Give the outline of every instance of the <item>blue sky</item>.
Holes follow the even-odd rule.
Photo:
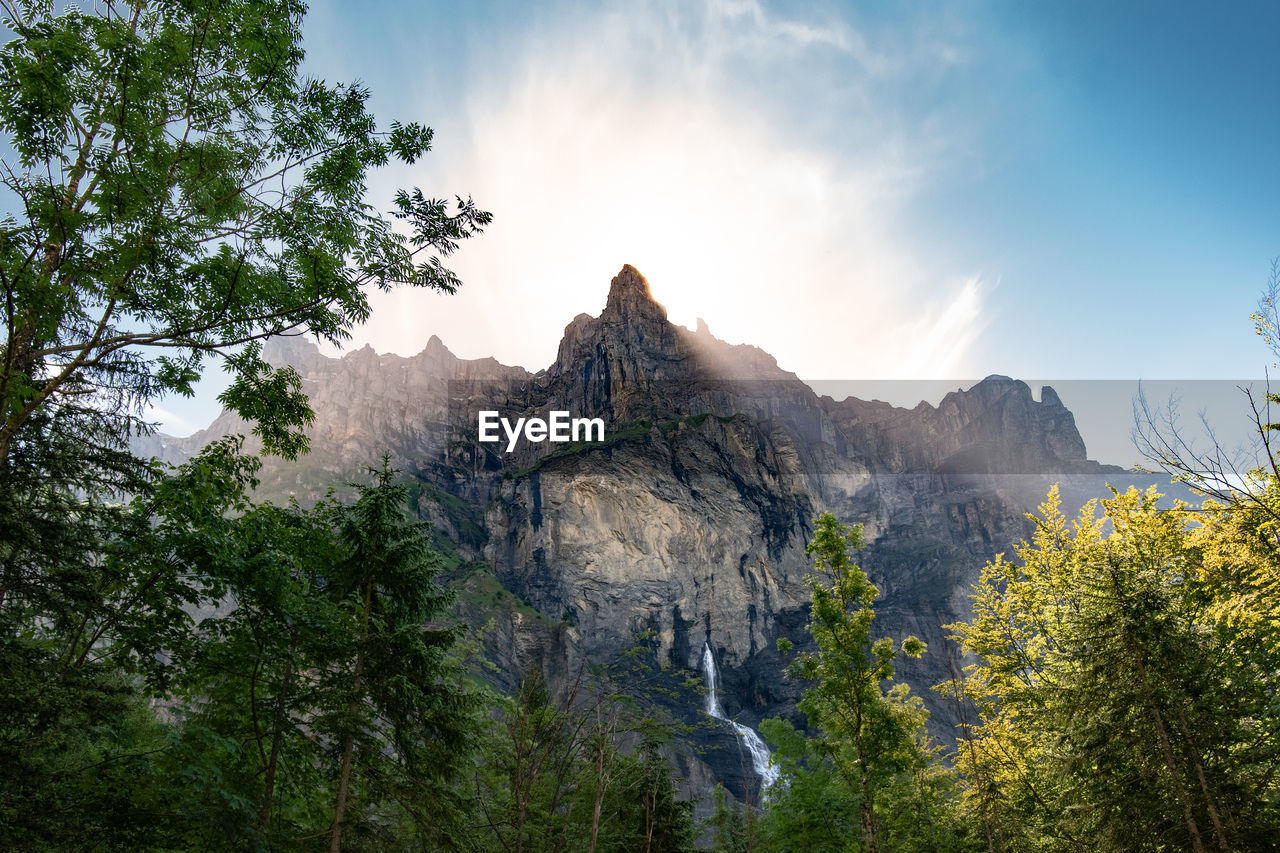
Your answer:
[[[465,358],[489,355],[536,370],[552,361],[562,328],[575,314],[601,310],[609,278],[625,262],[638,266],[676,322],[692,325],[700,315],[722,339],[758,344],[804,378],[977,378],[990,373],[1063,379],[1235,378],[1258,375],[1273,359],[1253,335],[1249,318],[1280,245],[1280,66],[1274,59],[1280,4],[1073,3],[775,3],[714,0],[702,3],[313,3],[304,32],[311,74],[368,84],[379,120],[421,120],[437,129],[437,149],[419,165],[373,176],[370,201],[384,206],[395,186],[418,185],[431,194],[469,193],[495,214],[494,225],[454,258],[467,287],[455,297],[411,292],[376,298],[374,318],[352,340],[383,352],[416,353],[433,333]]]

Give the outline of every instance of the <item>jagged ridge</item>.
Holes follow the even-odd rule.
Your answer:
[[[532,659],[552,673],[569,673],[577,659],[607,660],[628,649],[636,632],[652,631],[659,662],[696,673],[705,643],[722,663],[724,710],[752,725],[771,713],[793,716],[802,686],[782,680],[777,638],[805,644],[805,545],[812,519],[824,509],[865,526],[864,566],[883,592],[877,623],[885,634],[917,633],[939,652],[903,673],[932,707],[937,734],[949,735],[951,711],[924,688],[947,677],[941,625],[965,615],[967,587],[985,561],[1028,532],[1023,514],[1059,479],[1081,497],[1102,491],[1102,477],[1118,480],[1123,472],[1089,461],[1072,415],[1049,387],[1037,403],[1025,383],[994,375],[933,405],[904,409],[877,402],[823,398],[756,347],[730,345],[715,338],[702,321],[694,332],[671,323],[640,272],[628,264],[615,276],[599,316],[579,315],[567,325],[554,364],[536,374],[488,360],[459,360],[436,337],[414,358],[376,354],[370,347],[330,360],[302,338],[272,342],[267,358],[300,371],[316,412],[311,455],[297,463],[269,462],[263,476],[267,493],[311,498],[385,451],[412,477],[458,502],[483,531],[464,537],[458,513],[424,500],[419,510],[455,541],[460,560],[485,560],[504,587],[541,615],[511,608],[490,636],[490,651],[501,663],[500,681],[510,688]],[[491,407],[513,416],[544,413],[551,406],[606,420],[611,439],[602,445],[525,444],[511,455],[476,440],[475,412]],[[741,796],[751,788],[751,772],[728,748],[703,758],[685,754],[682,767],[699,786],[720,778]],[[180,444],[187,452],[215,435],[245,428],[225,414],[210,429]],[[697,702],[676,712],[697,715]]]

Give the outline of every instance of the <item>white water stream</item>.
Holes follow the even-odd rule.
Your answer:
[[[718,698],[718,672],[713,652],[708,642],[704,647],[703,663],[704,679],[707,690],[705,708],[707,715],[730,724],[741,739],[751,757],[754,771],[762,778],[761,791],[764,792],[778,780],[781,770],[772,758],[769,750],[757,732],[728,718],[725,714]]]

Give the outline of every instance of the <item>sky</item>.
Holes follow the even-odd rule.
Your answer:
[[[373,295],[374,314],[348,345],[412,356],[436,333],[459,357],[495,357],[536,371],[552,363],[563,327],[577,314],[601,311],[610,279],[625,262],[640,269],[674,322],[692,327],[700,316],[720,339],[760,346],[803,379],[976,379],[992,373],[1044,380],[1232,379],[1259,376],[1276,358],[1255,338],[1250,318],[1280,246],[1280,70],[1273,53],[1280,3],[1215,4],[1075,2],[781,3],[728,0],[608,3],[352,3],[311,3],[304,31],[308,73],[332,81],[362,81],[380,122],[420,120],[436,129],[435,150],[421,162],[371,174],[369,202],[385,208],[397,187],[420,186],[429,196],[469,195],[495,215],[491,227],[449,260],[466,284],[456,295],[406,291]],[[184,432],[211,419],[209,390],[185,407],[162,400],[157,415],[171,432]]]

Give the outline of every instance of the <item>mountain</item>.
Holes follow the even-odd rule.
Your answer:
[[[719,665],[723,713],[752,727],[771,714],[802,721],[794,706],[805,686],[784,678],[778,638],[807,646],[806,545],[814,518],[827,509],[846,522],[863,524],[866,547],[859,560],[883,594],[877,604],[877,634],[899,637],[912,632],[930,644],[924,659],[903,664],[899,672],[931,710],[934,735],[950,741],[957,711],[928,688],[950,676],[945,625],[967,615],[967,591],[985,562],[1031,532],[1025,513],[1039,505],[1053,482],[1061,483],[1068,510],[1114,486],[1151,480],[1090,460],[1071,413],[1047,386],[1036,400],[1027,384],[1001,375],[908,410],[877,401],[820,397],[764,351],[715,339],[703,321],[692,331],[669,322],[642,275],[628,264],[613,278],[602,313],[575,317],[566,328],[554,364],[536,374],[488,360],[459,360],[435,336],[417,357],[379,355],[368,347],[333,360],[302,338],[274,339],[265,350],[269,360],[298,370],[316,413],[311,453],[295,464],[270,459],[262,474],[264,496],[314,500],[387,452],[413,481],[415,506],[454,556],[462,617],[488,628],[485,641],[501,687],[512,689],[532,663],[562,687],[582,663],[618,660],[644,634],[655,661],[677,674],[699,674],[708,645]],[[675,759],[695,790],[704,791],[718,778],[737,797],[755,797],[756,773],[733,731],[724,726],[702,731]],[[496,411],[509,422],[559,411],[604,422],[604,440],[558,443],[479,441],[479,412]],[[249,429],[225,412],[209,429],[188,439],[164,439],[153,447],[175,459],[215,436]],[[663,700],[675,717],[702,720],[700,696]]]

